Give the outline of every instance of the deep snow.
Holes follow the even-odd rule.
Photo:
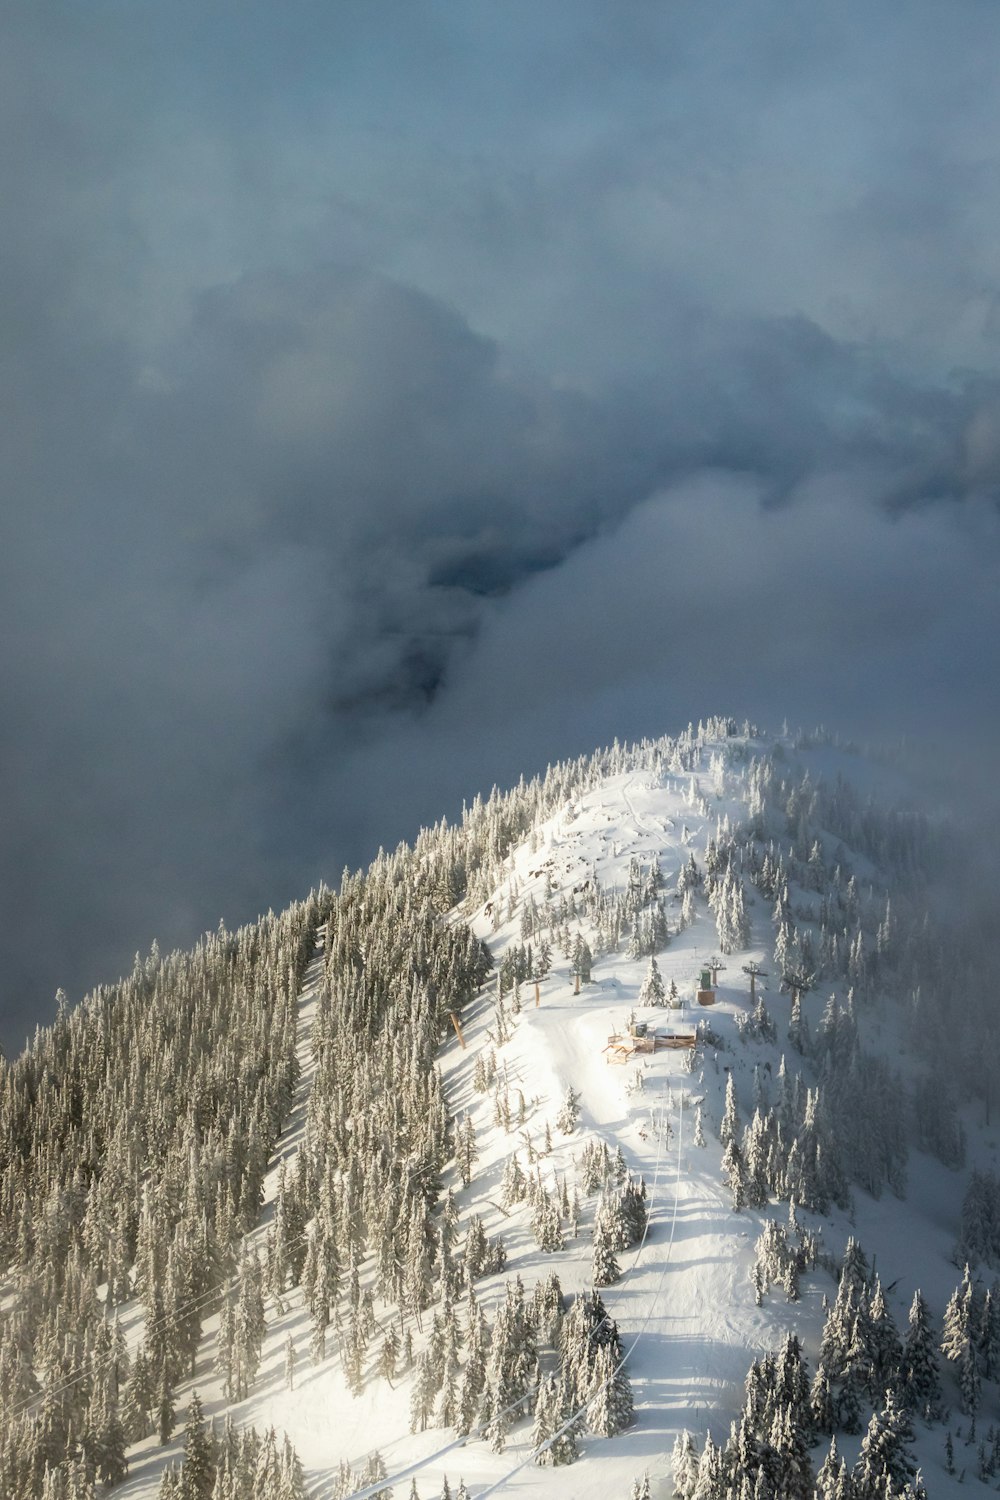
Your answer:
[[[783,1044],[788,1002],[773,977],[770,912],[759,896],[752,908],[752,947],[728,959],[709,1020],[725,1045],[700,1049],[692,1074],[683,1052],[663,1051],[615,1067],[602,1052],[610,1033],[624,1031],[648,963],[611,953],[594,964],[593,981],[574,996],[570,966],[557,949],[536,1009],[532,985],[523,986],[512,1038],[497,1054],[510,1084],[528,1100],[527,1131],[539,1148],[549,1121],[555,1150],[541,1165],[545,1178],[568,1172],[588,1138],[620,1145],[630,1170],[645,1175],[652,1215],[645,1244],[626,1257],[623,1281],[603,1293],[626,1346],[636,1405],[634,1428],[615,1439],[584,1438],[579,1461],[566,1469],[520,1466],[530,1454],[530,1423],[519,1424],[501,1455],[443,1429],[409,1433],[407,1375],[392,1389],[373,1372],[356,1400],[345,1389],[336,1350],[316,1368],[308,1360],[309,1323],[297,1291],[280,1317],[270,1308],[269,1336],[256,1388],[248,1400],[230,1408],[235,1421],[284,1429],[298,1448],[314,1496],[328,1496],[341,1458],[358,1467],[376,1446],[397,1482],[396,1497],[408,1496],[412,1471],[423,1500],[439,1495],[443,1473],[454,1487],[463,1475],[474,1495],[512,1475],[502,1493],[626,1500],[634,1477],[648,1467],[656,1497],[669,1495],[670,1450],[680,1428],[724,1440],[741,1401],[743,1379],[753,1358],[778,1344],[788,1329],[800,1333],[812,1368],[826,1295],[835,1285],[824,1271],[803,1278],[801,1301],[789,1305],[778,1287],[756,1308],[749,1274],[763,1213],[733,1213],[721,1175],[718,1136],[727,1069],[732,1068],[745,1098],[754,1061],[777,1063]],[[505,912],[510,888],[543,904],[547,876],[556,898],[595,874],[603,887],[625,887],[630,859],[659,858],[668,893],[691,852],[703,864],[706,845],[726,816],[736,823],[745,815],[740,782],[721,771],[710,747],[695,773],[619,774],[564,808],[511,856],[492,904]],[[440,1055],[453,1112],[472,1111],[480,1156],[469,1190],[450,1171],[463,1225],[474,1210],[507,1242],[508,1265],[476,1288],[490,1310],[508,1277],[520,1274],[527,1288],[555,1269],[567,1294],[589,1288],[593,1199],[586,1200],[580,1236],[555,1256],[534,1247],[525,1204],[505,1214],[497,1199],[503,1163],[514,1149],[525,1163],[525,1140],[494,1125],[491,1097],[473,1090],[475,1054],[490,1047],[494,995],[489,984],[464,1014],[465,1050],[449,1035]],[[837,1211],[820,1224],[827,1247],[839,1257],[848,1234],[855,1234],[893,1289],[888,1300],[901,1328],[915,1287],[922,1286],[937,1320],[960,1273],[950,1260],[965,1177],[914,1151],[907,1200],[856,1193],[854,1218]],[[696,921],[657,957],[664,982],[676,981],[683,1009],[638,1013],[662,1026],[691,1027],[704,1014],[694,1002],[699,964],[717,949],[714,919],[701,900]],[[209,1416],[226,1411],[213,1369],[214,1319],[207,1327],[195,1379],[178,1393],[179,1431],[167,1450],[152,1438],[132,1449],[123,1498],[153,1495],[164,1463],[179,1455],[188,1390],[197,1388]],[[300,1082],[295,1107],[269,1174],[265,1200],[273,1198],[279,1161],[292,1155],[301,1139],[311,1074],[309,1036],[321,972],[319,957],[308,972],[300,1000]],[[735,1016],[749,1004],[749,986],[740,966],[754,957],[771,970],[767,1000],[779,1027],[779,1047],[745,1046],[736,1035]],[[919,1454],[932,1498],[959,1492],[942,1468],[945,1427],[919,1432]],[[482,909],[461,912],[500,960],[508,944],[519,941],[519,913],[498,925]],[[553,1122],[568,1085],[582,1093],[582,1118],[572,1137],[560,1135]],[[818,770],[831,764],[883,782],[885,771],[826,749],[814,753]],[[971,1154],[994,1163],[999,1135],[969,1118]],[[290,1331],[299,1352],[294,1391],[284,1389],[283,1346]],[[707,1146],[693,1145],[694,1106],[703,1099]],[[974,1450],[957,1445],[957,1462],[973,1462]],[[815,1016],[828,989],[805,1001]],[[859,1440],[837,1439],[850,1458]],[[141,1329],[133,1315],[129,1341],[137,1342]],[[785,1220],[784,1204],[765,1212]],[[680,907],[668,906],[672,931]],[[629,1091],[638,1071],[645,1088]]]

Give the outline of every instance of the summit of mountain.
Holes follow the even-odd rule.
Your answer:
[[[440,1494],[444,1491],[626,1497],[648,1470],[651,1495],[694,1497],[693,1452],[701,1453],[698,1500],[753,1494],[761,1471],[786,1494],[813,1494],[832,1439],[856,1474],[858,1499],[887,1492],[875,1458],[896,1390],[917,1392],[906,1325],[919,1289],[938,1332],[970,1258],[965,1329],[933,1357],[942,1390],[912,1400],[912,1437],[900,1438],[934,1497],[990,1476],[998,1401],[1000,1299],[985,1288],[1000,1247],[990,933],[956,918],[961,851],[948,823],[922,814],[897,761],[864,754],[824,733],[773,736],[718,718],[671,738],[606,749],[471,805],[456,828],[442,822],[361,872],[250,929],[212,935],[191,955],[158,956],[61,1019],[0,1076],[5,1347],[8,1417],[0,1420],[0,1466],[13,1492],[75,1500],[81,1463],[107,1479],[100,1442],[78,1438],[120,1414],[129,1468],[120,1495],[188,1494],[192,1393],[217,1426],[212,1484],[253,1468],[260,1495]],[[775,1393],[776,1351],[792,1351],[803,1390],[822,1365],[829,1400]],[[83,1309],[77,1341],[58,1343],[69,1305]],[[120,1353],[99,1352],[113,1317]],[[907,1463],[890,1480],[905,1494]]]

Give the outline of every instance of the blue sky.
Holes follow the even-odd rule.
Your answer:
[[[552,4],[35,3],[0,10],[0,317],[5,465],[4,546],[0,559],[0,753],[6,771],[5,852],[0,862],[0,1033],[9,1045],[51,1008],[53,992],[112,978],[155,936],[165,947],[294,896],[500,781],[613,737],[675,729],[707,712],[830,724],[878,740],[907,735],[983,798],[997,725],[1000,263],[1000,14],[992,4]]]

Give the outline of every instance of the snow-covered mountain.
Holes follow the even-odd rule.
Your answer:
[[[129,1462],[121,1496],[417,1494],[595,1496],[687,1496],[905,1494],[911,1454],[932,1497],[997,1480],[1000,1296],[988,1290],[990,1261],[1000,1254],[1000,1200],[988,1092],[997,1050],[975,913],[957,930],[955,837],[906,805],[902,772],[820,735],[771,737],[716,719],[672,739],[601,752],[469,809],[459,829],[440,825],[359,875],[242,934],[214,934],[195,955],[152,956],[121,984],[89,998],[0,1074],[0,1203],[4,1209],[0,1469],[9,1494],[73,1500]],[[918,1288],[929,1310],[933,1340],[908,1320]],[[194,1392],[215,1439],[188,1414]]]

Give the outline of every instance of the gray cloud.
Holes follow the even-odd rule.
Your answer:
[[[309,5],[70,6],[52,2],[7,12],[0,61],[0,187],[6,207],[0,309],[6,500],[0,567],[0,748],[7,790],[0,878],[0,1035],[15,1043],[61,982],[75,995],[151,941],[188,942],[200,928],[285,900],[500,780],[617,735],[659,731],[707,711],[833,721],[854,732],[927,734],[961,715],[974,761],[993,732],[1000,461],[995,184],[1000,92],[988,70],[1000,21],[992,7],[918,5],[873,23],[867,7],[803,15],[775,2],[726,13],[589,6]]]

